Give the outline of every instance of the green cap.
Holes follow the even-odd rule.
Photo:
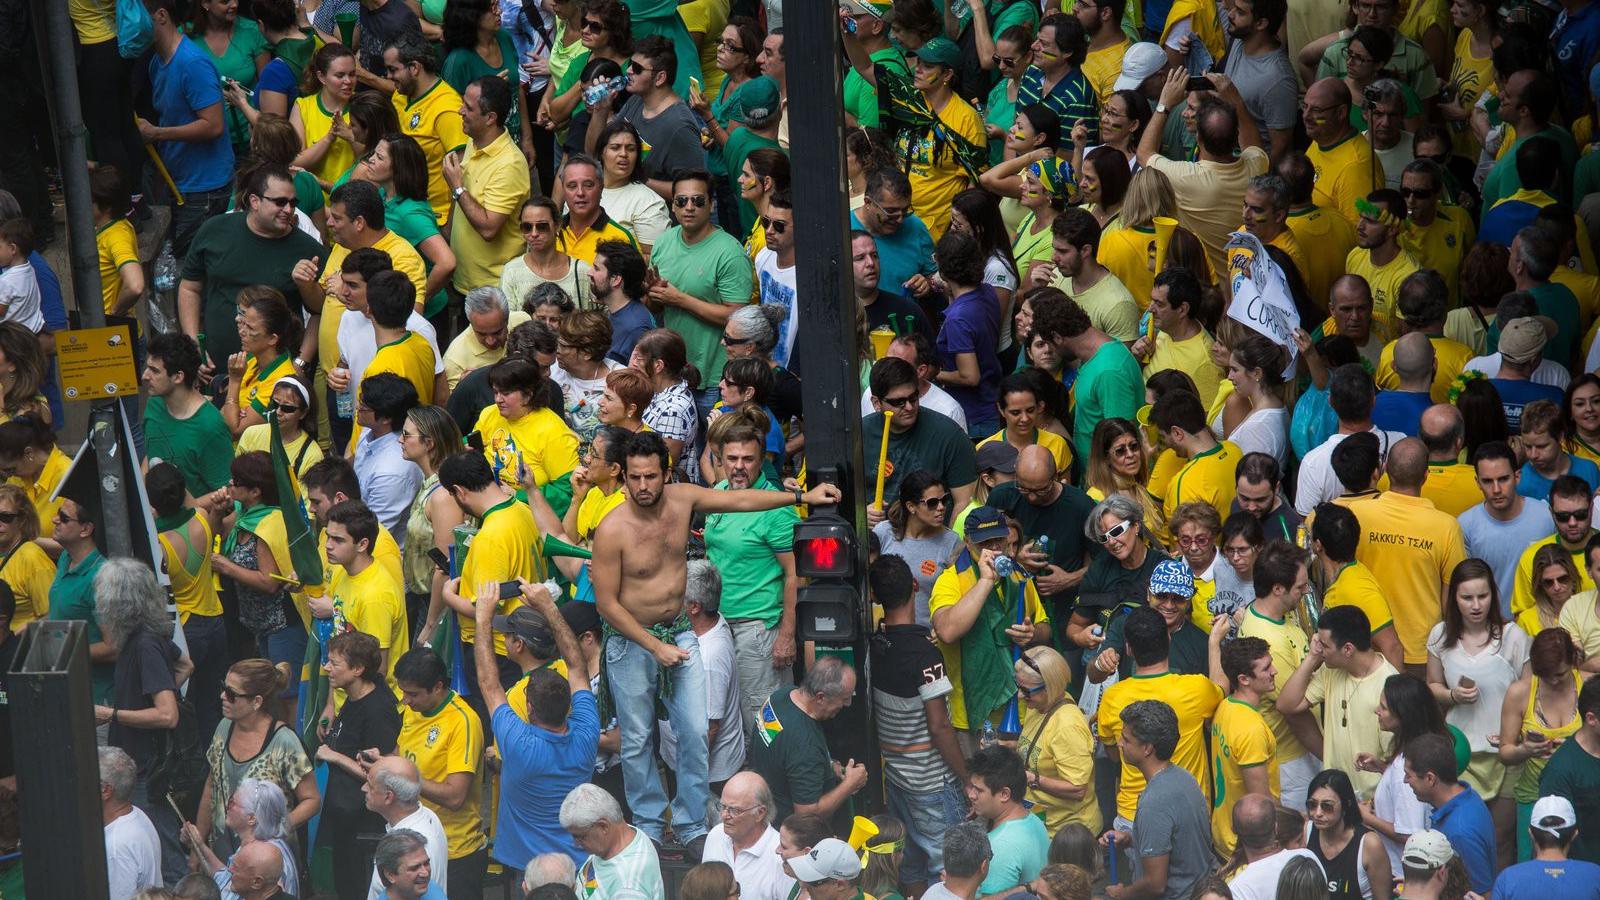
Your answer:
[[[960,50],[956,44],[947,38],[936,36],[928,41],[919,48],[908,54],[931,63],[953,69],[959,65],[960,59]]]
[[[779,88],[775,80],[767,76],[763,75],[752,79],[738,89],[738,108],[733,118],[755,128],[765,128],[781,114],[781,108]]]

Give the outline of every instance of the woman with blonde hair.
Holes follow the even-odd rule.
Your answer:
[[[430,626],[442,617],[444,609],[442,591],[446,575],[437,568],[428,556],[429,550],[438,550],[448,556],[454,543],[454,528],[466,520],[461,508],[448,493],[439,489],[438,468],[445,458],[461,449],[462,437],[456,422],[441,406],[426,405],[414,408],[407,413],[399,440],[402,456],[419,467],[425,477],[409,511],[402,555],[402,568],[409,621],[424,625],[418,633],[426,637],[432,634]]]
[[[1121,280],[1143,308],[1148,305],[1156,270],[1156,232],[1153,219],[1160,217],[1176,219],[1178,210],[1177,200],[1170,181],[1164,173],[1156,169],[1144,168],[1133,174],[1122,202],[1121,213],[1122,227],[1102,234],[1097,255],[1100,262]]]
[[[1581,577],[1571,555],[1555,543],[1540,547],[1535,553],[1531,565],[1532,578],[1531,591],[1535,601],[1533,606],[1525,609],[1515,617],[1515,622],[1531,639],[1546,629],[1556,627],[1562,610],[1568,601],[1581,588]]]
[[[1139,428],[1133,421],[1119,417],[1112,417],[1099,422],[1092,433],[1084,489],[1090,498],[1098,502],[1113,494],[1123,494],[1135,499],[1143,510],[1147,527],[1164,543],[1167,528],[1160,502],[1150,493],[1145,484],[1149,476],[1150,464]]]
[[[1017,748],[1024,762],[1028,787],[1027,799],[1032,802],[1036,813],[1042,814],[1049,832],[1054,833],[1074,821],[1098,833],[1103,820],[1094,791],[1094,742],[1086,718],[1067,689],[1073,675],[1065,659],[1051,647],[1035,646],[1023,652],[1013,666],[1019,707],[1024,707],[1022,732]]]

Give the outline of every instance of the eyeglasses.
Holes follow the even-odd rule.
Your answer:
[[[297,405],[281,403],[277,405],[277,410],[283,414],[293,415],[304,411],[303,407]]]
[[[552,229],[552,223],[543,221],[535,222],[527,222],[525,221],[520,223],[520,229],[523,234],[535,233],[544,234],[550,233]]]
[[[580,26],[581,31],[585,32],[604,33],[608,31],[607,27],[602,21],[591,19],[584,19]]]
[[[952,495],[947,493],[939,496],[913,501],[915,503],[919,503],[928,508],[943,507],[949,506],[953,501]]]
[[[1027,487],[1018,482],[1017,483],[1018,492],[1024,496],[1029,497],[1040,497],[1048,495],[1054,488],[1054,483],[1044,485],[1046,486],[1035,488]]]
[[[903,218],[910,213],[910,206],[896,207],[887,207],[870,196],[866,196],[866,202],[872,205],[882,216],[892,219]]]
[[[714,807],[719,815],[730,817],[737,817],[753,811],[762,808],[760,804],[754,804],[750,806],[742,807],[737,807],[729,806],[719,801],[714,801]]]
[[[1366,64],[1376,64],[1377,60],[1374,57],[1363,54],[1359,54],[1351,48],[1347,47],[1344,52],[1344,56],[1347,62],[1358,62]]]
[[[1195,547],[1204,546],[1212,542],[1212,536],[1208,533],[1188,537],[1180,536],[1176,540],[1180,547]]]
[[[1015,66],[1018,61],[1018,57],[1009,57],[996,54],[991,57],[992,64],[997,68],[1009,68]]]
[[[718,41],[717,47],[733,52],[742,53],[749,53],[740,43],[731,40],[723,39]]]
[[[750,338],[739,338],[731,337],[725,333],[721,337],[721,341],[724,346],[731,347],[741,346],[752,343],[754,339]]]
[[[1130,520],[1124,520],[1105,530],[1100,541],[1103,544],[1107,543],[1122,536],[1132,528],[1134,523]]]
[[[1413,198],[1425,200],[1431,198],[1437,193],[1437,189],[1417,189],[1401,187],[1399,190],[1403,197],[1408,199]]]
[[[1226,556],[1230,558],[1241,558],[1252,552],[1256,548],[1249,546],[1244,547],[1224,547],[1221,552]]]
[[[231,703],[236,702],[242,698],[261,696],[260,694],[243,692],[237,691],[226,685],[221,688],[222,697]]]
[[[880,402],[885,405],[897,409],[907,408],[916,405],[920,402],[920,396],[913,392],[912,394],[896,398],[885,397],[880,398]]]
[[[1584,510],[1566,511],[1552,510],[1551,514],[1554,519],[1559,522],[1570,522],[1582,520],[1588,518],[1590,514],[1590,510]]]
[[[78,518],[74,518],[66,514],[64,511],[58,510],[53,518],[53,522],[64,524],[83,524],[85,520]]]
[[[676,207],[680,209],[684,209],[692,206],[698,208],[703,208],[707,206],[709,198],[705,195],[680,195],[673,198],[673,202]]]
[[[789,224],[786,220],[775,220],[767,216],[760,216],[760,222],[764,230],[768,231],[775,234],[784,234],[788,228]]]
[[[293,195],[282,197],[276,197],[264,195],[260,195],[261,200],[271,203],[280,209],[289,208],[295,208],[297,205],[297,197]]]

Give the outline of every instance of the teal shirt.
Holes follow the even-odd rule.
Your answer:
[[[1010,98],[1009,91],[1011,83],[1009,79],[1002,78],[995,85],[988,96],[984,112],[984,126],[994,126],[1008,133],[1014,124],[1016,116],[1016,101]],[[991,166],[999,164],[1003,159],[1005,142],[1003,138],[989,138],[988,143]]]
[[[1050,838],[1043,822],[1037,815],[1029,814],[1014,820],[1002,823],[989,832],[989,841],[992,852],[988,874],[979,889],[979,895],[1000,894],[1019,885],[1025,886],[1037,877],[1046,863]]]
[[[431,208],[426,199],[387,197],[385,201],[385,225],[414,247],[423,258],[426,272],[431,273],[434,264],[421,250],[421,244],[430,238],[440,234]],[[442,289],[424,300],[424,317],[434,316],[447,304],[446,292]]]
[[[104,638],[95,615],[94,578],[106,558],[97,550],[93,550],[83,561],[75,566],[64,556],[56,572],[50,591],[50,619],[58,621],[69,620],[84,620],[87,624],[87,638],[90,644],[101,642]],[[95,704],[107,704],[111,699],[115,663],[91,663],[92,694]]]
[[[674,287],[706,302],[740,306],[750,302],[753,269],[741,243],[726,231],[715,229],[692,246],[684,242],[680,225],[666,230],[652,248],[651,263]],[[700,385],[715,386],[721,378],[727,354],[721,343],[722,330],[677,307],[668,307],[663,314],[662,325],[679,333],[685,341],[688,361],[701,373]]]
[[[1105,418],[1119,417],[1132,420],[1144,402],[1145,393],[1142,373],[1137,361],[1122,343],[1112,340],[1102,346],[1093,357],[1082,365],[1071,391],[1074,402],[1074,450],[1078,459],[1090,459],[1090,440],[1094,427]]]
[[[736,183],[745,161],[755,150],[765,148],[780,150],[788,155],[777,141],[757,134],[750,129],[741,127],[730,133],[721,153],[730,174],[730,178]],[[754,206],[741,195],[737,198],[740,220],[735,233],[747,233],[754,228],[757,216]]]
[[[711,513],[706,518],[704,532],[707,555],[722,576],[721,613],[728,620],[759,619],[769,628],[779,623],[783,609],[784,570],[776,556],[792,552],[794,527],[799,521],[798,511],[791,506],[754,513]],[[775,490],[774,485],[763,475],[752,485],[751,490]],[[720,491],[729,490],[729,484],[725,479],[714,487]]]
[[[496,32],[496,40],[501,54],[501,63],[498,67],[492,66],[471,47],[457,47],[446,56],[440,74],[443,79],[460,94],[464,95],[467,87],[470,83],[482,77],[497,75],[506,78],[514,86],[519,83],[520,70],[517,66],[517,54],[509,34],[502,28]],[[514,141],[520,141],[521,126],[519,105],[514,96],[512,105],[505,124]]]
[[[1517,192],[1522,186],[1515,164],[1516,152],[1524,142],[1535,137],[1552,139],[1558,144],[1562,155],[1564,175],[1557,187],[1556,198],[1566,203],[1570,196],[1571,174],[1576,168],[1579,158],[1579,150],[1575,140],[1567,129],[1551,124],[1541,131],[1528,135],[1519,134],[1513,145],[1502,154],[1485,179],[1482,189],[1481,209],[1490,210],[1496,202]]]

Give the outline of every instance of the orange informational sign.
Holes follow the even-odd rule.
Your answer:
[[[55,333],[57,356],[64,396],[67,400],[89,400],[137,395],[139,385],[132,340],[127,325],[77,330]]]

